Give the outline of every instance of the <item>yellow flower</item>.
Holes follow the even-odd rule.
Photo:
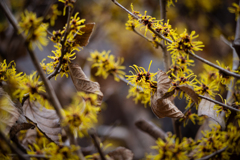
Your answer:
[[[238,4],[236,3],[232,3],[232,6],[234,7],[228,7],[229,12],[231,13],[235,13],[235,20],[237,21],[238,18],[240,13],[240,8]]]
[[[66,7],[70,7],[73,8],[73,4],[76,2],[73,0],[57,0],[60,2],[64,3],[63,17],[65,15],[66,11]]]
[[[128,90],[129,94],[128,93],[127,98],[134,97],[134,100],[137,105],[138,101],[140,101],[140,103],[144,104],[145,109],[148,106],[146,105],[150,105],[151,94],[151,90],[147,89],[145,89],[142,91],[139,89],[135,87],[130,86],[129,91]]]
[[[54,26],[55,22],[55,20],[58,18],[56,17],[61,15],[61,11],[58,11],[57,7],[59,6],[56,4],[55,4],[51,6],[50,15],[49,13],[46,17],[46,19],[50,19],[50,25],[53,26]]]

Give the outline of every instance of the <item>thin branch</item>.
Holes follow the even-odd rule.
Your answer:
[[[144,132],[148,134],[152,137],[157,140],[159,138],[160,138],[164,141],[166,142],[166,140],[167,134],[160,128],[151,122],[143,119],[140,120],[139,119],[136,123],[135,121],[135,126],[136,124],[137,128]]]
[[[240,75],[233,72],[231,72],[217,65],[210,62],[203,58],[196,55],[190,51],[188,51],[189,55],[213,67],[228,75],[238,78],[240,78]],[[155,34],[155,35],[171,44],[172,43],[174,43],[171,40],[165,37],[159,33],[155,31],[152,27],[148,27],[149,30]],[[139,17],[135,15],[120,4],[115,0],[112,0],[115,4],[124,10],[134,18],[138,20],[139,20]],[[239,40],[240,42],[240,39]]]
[[[118,119],[117,122],[116,120],[112,126],[111,124],[111,126],[106,133],[105,136],[104,135],[101,139],[101,142],[103,142],[107,139],[108,139],[111,133],[116,126],[120,125],[120,121]]]
[[[155,43],[159,46],[162,48],[160,49],[164,49],[162,44],[156,41],[153,41],[140,33],[137,31],[136,31],[135,27],[132,27],[133,31],[134,32],[140,36],[148,41],[148,42]]]
[[[11,150],[17,154],[21,159],[25,160],[29,160],[29,158],[26,158],[24,155],[23,157],[24,153],[23,153],[17,148],[12,144],[11,143],[4,134],[0,131],[0,138],[9,146]]]
[[[48,30],[46,30],[47,34],[52,37],[54,35]]]
[[[225,147],[207,156],[203,157],[199,159],[196,160],[206,160],[211,158],[221,153],[226,150],[227,147]]]
[[[106,159],[103,152],[101,148],[98,140],[97,139],[96,133],[95,133],[94,129],[90,129],[89,132],[90,135],[93,140],[94,144],[98,151],[102,160],[106,160]]]
[[[188,111],[192,109],[195,104],[196,103],[192,103],[190,107],[188,108],[183,112],[184,116],[187,116],[185,115],[189,112]],[[175,122],[181,124],[181,122],[184,122],[179,120],[183,118],[178,118],[176,121],[178,122]]]
[[[50,74],[47,78],[50,79],[55,76],[59,73],[59,70],[62,64],[63,58],[66,53],[66,48],[65,43],[67,39],[67,35],[69,34],[70,24],[70,20],[73,13],[73,11],[74,9],[69,6],[68,8],[68,12],[67,25],[64,35],[63,40],[61,42],[62,47],[61,50],[61,57],[60,57],[58,65],[54,72]]]
[[[225,108],[229,109],[233,111],[240,112],[240,110],[233,107],[227,105],[223,103],[217,101],[208,97],[206,97],[202,95],[197,95],[200,97],[214,103],[219,105]]]

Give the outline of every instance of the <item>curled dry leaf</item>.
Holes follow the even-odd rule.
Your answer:
[[[27,131],[25,136],[21,143],[22,143],[23,146],[28,147],[29,145],[33,145],[33,143],[36,143],[37,133],[37,131],[35,127],[34,129],[30,129]]]
[[[193,101],[197,104],[198,104],[198,94],[193,90],[192,86],[186,85],[188,84],[185,84],[177,86],[179,89],[183,91],[190,96]]]
[[[20,115],[19,111],[18,110],[15,106],[15,105],[7,93],[4,92],[2,88],[0,88],[0,128],[5,135],[7,135],[9,132],[11,128],[16,122],[18,119]]]
[[[215,104],[215,103],[209,101],[204,99],[202,99],[198,107],[198,116],[202,116],[205,115],[212,118],[214,120],[220,124],[223,130],[225,129],[226,125],[223,113],[219,113],[219,116],[216,111],[216,110],[213,109],[213,108]],[[210,99],[210,97],[206,92],[204,96],[209,97]]]
[[[157,92],[155,92],[155,93],[151,98],[151,108],[154,114],[159,118],[169,117],[174,118],[183,118],[184,116],[184,114],[173,104],[169,98],[165,99],[159,99],[157,95]]]
[[[133,158],[133,152],[130,150],[126,148],[123,147],[119,147],[114,150],[108,153],[109,156],[114,160],[132,160]]]
[[[12,127],[10,131],[10,139],[14,139],[13,138],[19,131],[23,130],[27,130],[31,128],[33,129],[35,126],[33,124],[29,123],[19,123],[21,124],[17,124]]]
[[[159,118],[167,117],[176,118],[180,118],[184,117],[183,113],[172,103],[172,94],[174,94],[174,92],[168,94],[167,92],[170,87],[171,83],[171,81],[166,73],[160,70],[159,70],[157,74],[157,90],[151,98],[151,108],[154,114]],[[162,98],[164,97],[165,99]]]
[[[59,141],[59,139],[58,135],[61,134],[61,129],[62,131],[60,124],[60,120],[55,110],[50,110],[45,108],[38,103],[36,102],[31,102],[28,100],[27,99],[24,103],[23,108],[24,115],[27,116],[25,117],[34,123],[35,123],[39,130],[48,138],[52,141],[56,143],[60,142]]]
[[[85,74],[81,68],[81,67],[76,64],[70,63],[68,63],[70,71],[70,74],[73,82],[77,90],[78,91],[82,91],[88,93],[92,93],[97,94],[98,97],[97,102],[98,106],[100,106],[102,102],[103,97],[103,93],[100,91],[100,87],[99,83],[95,82],[92,81],[88,79],[88,78]]]
[[[84,46],[86,46],[89,42],[89,40],[93,31],[93,29],[95,25],[95,23],[89,23],[84,25],[86,26],[82,28],[81,27],[80,31],[85,32],[81,35],[76,35],[76,43],[83,47]]]
[[[168,92],[168,90],[170,87],[172,82],[168,77],[168,76],[164,71],[160,70],[157,73],[157,90],[159,99],[164,99],[169,97],[173,95],[175,91],[174,90],[170,92]]]

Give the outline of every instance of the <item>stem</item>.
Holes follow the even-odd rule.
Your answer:
[[[97,139],[96,133],[95,133],[94,129],[90,129],[89,132],[90,135],[93,140],[94,144],[98,151],[102,160],[106,160],[106,159],[103,152],[101,148],[98,140]]]
[[[67,39],[67,35],[69,34],[70,22],[71,16],[73,13],[73,9],[70,8],[72,7],[68,7],[68,15],[67,22],[67,26],[65,31],[63,40],[61,42],[62,47],[61,50],[61,57],[60,57],[58,65],[54,72],[50,74],[47,78],[50,79],[55,76],[59,73],[59,70],[62,64],[63,58],[66,53],[67,49],[66,51],[65,43]]]
[[[140,36],[148,41],[152,43],[154,42],[159,46],[163,49],[162,50],[164,49],[162,44],[156,41],[153,41],[140,33],[135,30],[135,27],[133,27],[133,31]]]
[[[221,67],[210,62],[203,58],[196,55],[190,51],[187,52],[191,55],[189,56],[191,56],[215,68],[228,75],[238,78],[240,78],[240,75],[233,72],[231,72]],[[174,43],[169,39],[167,38],[155,31],[152,27],[148,27],[149,30],[155,34],[155,35],[171,44],[172,43]],[[115,0],[112,0],[115,4],[124,10],[134,18],[138,20],[139,20],[139,17],[135,15],[120,4]]]
[[[161,138],[165,143],[166,141],[166,139],[165,139],[167,136],[165,132],[160,128],[151,122],[143,119],[140,119],[142,120],[137,120],[139,121],[135,122],[135,126],[136,124],[137,128],[144,132],[148,134],[156,140],[159,138]]]
[[[0,131],[0,138],[9,146],[11,150],[17,154],[21,159],[25,160],[29,160],[29,158],[26,158],[22,152],[12,144],[11,143],[4,134]]]
[[[229,109],[233,111],[240,112],[240,110],[227,105],[223,103],[217,101],[208,97],[206,97],[202,95],[197,95],[200,97],[214,103],[219,105],[225,108]]]

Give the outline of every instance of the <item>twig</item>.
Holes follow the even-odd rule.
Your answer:
[[[135,27],[132,27],[133,31],[134,32],[143,38],[152,43],[154,42],[159,46],[160,46],[163,51],[163,45],[160,43],[156,41],[153,41],[140,33],[136,31]]]
[[[104,134],[106,135],[102,137],[101,142],[104,142],[110,135],[113,129],[120,124],[120,121],[118,120],[116,121],[115,121],[113,125],[112,124],[111,128],[109,128],[106,134]]]
[[[25,155],[17,148],[12,144],[11,143],[4,134],[0,131],[0,138],[10,147],[12,151],[16,153],[21,159],[25,160],[29,160],[29,158],[28,158],[22,155]]]
[[[135,126],[136,124],[137,128],[144,132],[148,134],[152,137],[157,140],[159,138],[160,138],[164,141],[166,142],[166,139],[165,139],[167,135],[166,134],[162,129],[156,126],[156,125],[149,121],[142,119],[140,121],[139,119],[136,123],[135,121]]]
[[[94,129],[90,129],[89,132],[90,135],[93,140],[94,144],[98,151],[102,160],[106,160],[106,159],[103,152],[101,148],[98,140],[97,139],[96,133],[95,133]]]
[[[233,111],[240,112],[240,110],[233,107],[227,105],[223,103],[217,101],[208,97],[206,97],[202,95],[197,95],[200,97],[214,103],[219,105],[225,108],[229,109]]]
[[[238,78],[240,78],[240,75],[233,72],[231,72],[217,65],[210,62],[203,58],[196,55],[190,51],[188,51],[188,54],[193,57],[215,68],[228,75]],[[155,31],[152,27],[148,27],[149,30],[152,31],[155,35],[171,44],[172,43],[174,43],[171,40],[165,37],[159,33]],[[135,15],[128,10],[120,4],[115,0],[112,0],[115,4],[124,10],[128,13],[134,18],[138,20],[139,20],[139,17]],[[238,40],[240,40],[239,38]]]
[[[73,7],[71,10],[71,7],[68,7],[68,12],[67,25],[64,35],[63,40],[61,42],[62,47],[61,50],[61,57],[60,57],[58,65],[54,72],[49,75],[48,78],[49,79],[50,79],[55,76],[59,73],[59,70],[62,64],[63,58],[66,53],[66,48],[65,43],[67,39],[67,36],[69,32],[70,24],[70,20],[73,13],[73,9],[74,11]]]
[[[54,35],[48,30],[46,30],[47,34],[52,37]]]
[[[227,147],[225,147],[207,156],[203,157],[199,159],[196,160],[206,160],[211,158],[221,153],[226,150]]]
[[[192,103],[191,106],[184,111],[183,113],[186,117],[186,115],[190,109],[192,109],[195,104],[196,103]],[[178,122],[175,122],[181,124],[182,121],[179,120],[183,118],[178,118],[176,121]]]

